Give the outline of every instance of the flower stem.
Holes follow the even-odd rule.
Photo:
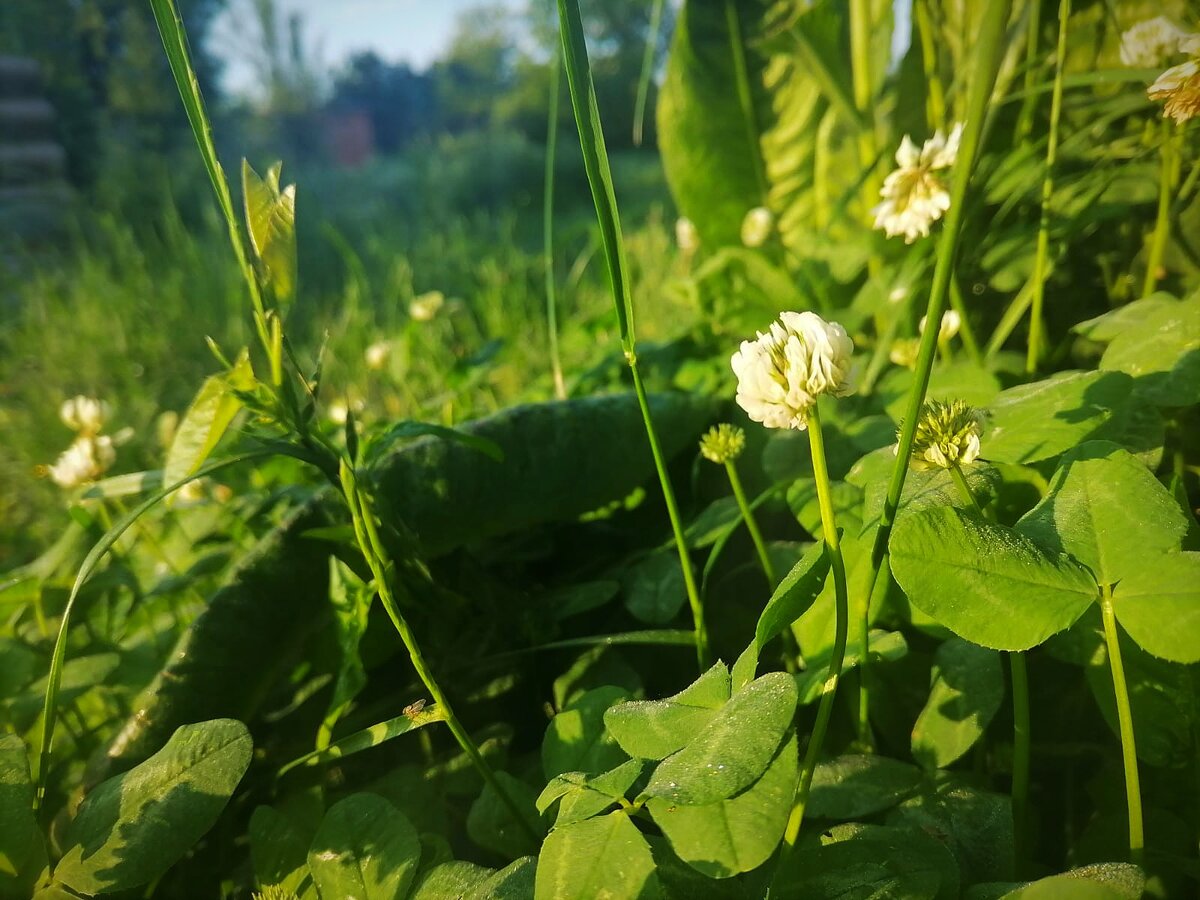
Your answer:
[[[773,591],[777,583],[776,573],[768,552],[763,538],[748,502],[735,465],[732,460],[726,460],[725,466],[733,493],[745,524],[755,548],[765,575]]]
[[[1112,605],[1112,587],[1104,584],[1101,588],[1100,604],[1117,709],[1125,779],[1129,834],[1130,862],[1141,865],[1144,855],[1144,838],[1138,766],[1131,708],[1122,659],[1116,620]]]
[[[1027,347],[1026,372],[1032,374],[1036,371],[1043,341],[1043,303],[1049,243],[1050,205],[1053,192],[1053,172],[1057,156],[1059,125],[1062,103],[1064,68],[1068,23],[1070,15],[1070,0],[1060,0],[1058,37],[1055,61],[1055,69],[1047,149],[1041,199],[1041,208],[1035,255],[1033,292],[1030,315],[1030,328]]]
[[[835,518],[819,414],[815,404],[809,413],[808,426],[811,454],[821,516],[823,536],[830,560],[835,592],[835,632],[833,648],[813,730],[806,752],[800,775],[796,798],[785,831],[784,840],[787,847],[793,847],[799,834],[815,768],[831,717],[845,652],[848,630],[848,605],[846,575]]]
[[[546,146],[543,205],[543,245],[546,309],[550,357],[556,399],[566,399],[566,392],[559,346],[553,248],[553,217],[554,185],[561,69],[560,55],[556,47],[551,63],[551,76]]]
[[[1027,862],[1028,844],[1028,822],[1031,745],[1030,706],[1026,660],[1024,652],[1009,652],[1008,657],[1010,667],[1014,726],[1013,731],[1014,742],[1012,772],[1011,801],[1014,836],[1014,873],[1020,879]]]
[[[1164,119],[1161,124],[1160,167],[1158,206],[1155,223],[1147,256],[1147,266],[1141,296],[1149,296],[1156,288],[1170,230],[1170,218],[1171,192],[1175,165],[1174,158],[1174,143],[1172,138],[1170,121]]]
[[[446,724],[461,748],[486,782],[510,811],[521,829],[537,844],[540,838],[515,801],[498,780],[477,746],[456,715],[448,699],[426,661],[413,633],[396,600],[388,570],[393,568],[376,528],[369,498],[359,485],[352,467],[343,459],[340,474],[341,487],[349,508],[357,543],[372,573],[376,591],[385,610],[401,638],[416,672],[440,710],[444,713]]]
[[[983,517],[983,509],[970,487],[968,482],[959,464],[955,461],[949,468],[951,475],[963,497],[977,514]]]

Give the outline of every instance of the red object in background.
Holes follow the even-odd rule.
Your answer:
[[[358,110],[327,113],[324,131],[328,154],[334,164],[340,168],[357,168],[367,163],[374,155],[375,139],[373,124],[368,113]]]

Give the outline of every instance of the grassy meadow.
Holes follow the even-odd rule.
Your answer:
[[[215,897],[260,900],[761,900],[1177,899],[1200,896],[1200,17],[1193,3],[1128,0],[587,1],[532,6],[548,55],[523,58],[502,103],[472,65],[498,48],[480,31],[423,73],[359,58],[356,71],[431,100],[456,85],[460,113],[510,106],[560,124],[544,144],[500,125],[426,134],[353,170],[277,157],[203,94],[202,0],[149,0],[145,32],[186,117],[185,154],[154,157],[135,180],[106,182],[66,211],[61,241],[5,244],[0,347],[0,900]],[[630,150],[627,112],[651,108],[654,146]]]

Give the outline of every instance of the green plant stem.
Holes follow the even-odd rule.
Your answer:
[[[693,572],[679,512],[651,415],[645,389],[637,362],[634,308],[625,258],[619,215],[588,59],[585,38],[577,0],[558,0],[560,34],[569,90],[585,168],[596,211],[624,356],[629,367],[677,549],[693,619],[697,657],[701,671],[707,666],[708,646],[702,601]]]
[[[1100,594],[1100,605],[1117,710],[1125,779],[1128,819],[1130,862],[1141,865],[1144,857],[1144,837],[1138,766],[1131,707],[1121,654],[1116,618],[1113,610],[1111,586],[1103,585]]]
[[[1165,118],[1160,125],[1160,168],[1158,204],[1155,223],[1147,255],[1147,266],[1141,296],[1146,297],[1155,291],[1159,277],[1158,273],[1162,265],[1170,229],[1170,209],[1175,165],[1174,158],[1174,143],[1172,139],[1171,122]]]
[[[952,478],[961,494],[975,512],[982,517],[983,513],[982,507],[975,496],[959,464],[955,462],[949,468]]]
[[[849,0],[851,57],[854,104],[863,122],[856,137],[860,166],[867,170],[861,189],[865,217],[871,219],[870,211],[875,205],[879,196],[879,184],[876,176],[877,154],[873,100],[873,80],[871,62],[871,39],[872,25],[870,0]]]
[[[1027,864],[1028,844],[1029,794],[1031,749],[1030,703],[1026,660],[1024,652],[1011,652],[1007,654],[1010,666],[1013,714],[1013,750],[1011,800],[1014,835],[1014,873],[1020,879]]]
[[[1038,94],[1035,89],[1038,75],[1036,61],[1041,25],[1041,2],[1028,3],[1029,17],[1027,24],[1023,100],[1016,127],[1016,137],[1015,144],[1019,144],[1029,133],[1032,127],[1034,113],[1037,107]]]
[[[560,56],[556,48],[551,64],[550,91],[547,128],[543,204],[543,246],[546,310],[550,356],[556,399],[566,399],[566,392],[560,353],[554,268],[553,239],[553,215],[556,151],[558,127],[561,62]]]
[[[959,335],[968,354],[975,365],[982,367],[984,362],[981,350],[968,316],[966,303],[956,278],[951,277],[949,292],[950,305],[959,313],[961,322]]]
[[[823,688],[816,719],[801,769],[796,797],[785,831],[784,840],[788,848],[794,846],[801,827],[813,776],[831,717],[845,653],[848,633],[848,599],[846,573],[836,524],[819,414],[815,404],[809,413],[808,428],[814,476],[821,516],[823,537],[830,560],[835,592],[835,633],[828,671]]]
[[[426,661],[415,637],[396,600],[390,573],[394,570],[376,528],[369,498],[361,487],[351,466],[343,459],[340,473],[341,487],[349,508],[356,540],[372,574],[377,595],[400,637],[416,672],[437,706],[454,738],[485,781],[508,808],[519,825],[536,844],[541,839],[519,806],[500,783],[474,741],[458,719],[448,699]]]
[[[1026,372],[1031,375],[1036,372],[1042,344],[1044,340],[1043,303],[1049,245],[1050,207],[1053,191],[1053,174],[1057,156],[1058,140],[1062,103],[1064,68],[1070,8],[1070,0],[1060,0],[1058,37],[1055,60],[1055,72],[1044,174],[1041,197],[1041,207],[1035,252],[1033,293],[1030,314],[1030,328],[1027,347]]]
[[[634,113],[633,132],[632,136],[634,145],[638,147],[642,146],[646,110],[657,51],[665,0],[654,0],[648,30],[638,82]]]
[[[930,0],[914,0],[913,9],[921,50],[922,62],[927,88],[927,104],[928,126],[931,132],[946,126],[946,111],[945,92],[940,75],[940,68],[938,62],[937,39],[930,9]]]
[[[731,460],[727,460],[724,465],[729,479],[732,491],[759,558],[764,573],[773,591],[777,583],[776,573],[765,543],[747,499],[735,463]]]
[[[955,257],[961,233],[967,189],[976,158],[987,110],[999,63],[1002,44],[1011,4],[1007,0],[986,5],[975,55],[975,78],[972,82],[965,125],[951,188],[951,204],[940,240],[926,314],[928,322],[940,322],[944,310]],[[872,545],[872,585],[876,582],[887,561],[887,547],[907,473],[916,427],[928,388],[937,347],[938,328],[927,328],[922,335],[913,380],[898,440],[897,459],[892,471],[878,527]]]
[[[628,360],[636,394],[646,428],[648,440],[663,494],[679,558],[693,620],[698,665],[702,672],[707,667],[709,658],[707,633],[702,599],[696,581],[684,534],[681,518],[665,462],[652,421],[647,396],[636,358]]]

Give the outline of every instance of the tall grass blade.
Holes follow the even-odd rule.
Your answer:
[[[587,175],[597,215],[619,326],[622,346],[629,367],[675,541],[695,629],[695,643],[700,670],[707,668],[708,646],[702,601],[689,555],[680,515],[650,412],[646,390],[638,367],[632,297],[625,259],[618,211],[577,0],[558,0],[560,33],[571,99]]]

